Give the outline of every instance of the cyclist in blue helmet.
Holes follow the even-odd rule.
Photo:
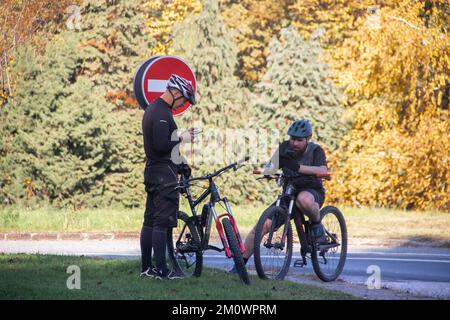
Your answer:
[[[327,166],[326,157],[323,149],[317,144],[310,141],[312,134],[312,126],[308,120],[298,120],[291,124],[288,131],[290,138],[289,143],[281,143],[279,157],[279,166],[283,171],[284,174],[290,175],[294,174],[296,175],[301,174],[296,180],[297,193],[296,204],[309,218],[312,224],[312,229],[317,242],[323,242],[325,239],[325,232],[320,220],[320,209],[324,202],[325,196],[325,190],[323,187],[321,179],[314,176],[317,174],[322,174],[327,172]]]
[[[309,217],[312,229],[316,242],[321,244],[326,241],[325,231],[320,220],[320,211],[325,199],[325,191],[321,179],[314,176],[317,174],[322,174],[327,172],[327,163],[325,153],[322,147],[311,141],[313,132],[311,123],[304,119],[293,122],[287,132],[291,139],[282,142],[266,166],[264,174],[271,174],[282,168],[283,174],[290,176],[296,176],[295,180],[296,194],[296,206],[304,212]],[[243,254],[245,263],[250,258],[253,253],[255,233],[256,225],[245,238],[245,251]],[[234,272],[235,267],[229,271]],[[267,232],[270,226],[266,226]]]

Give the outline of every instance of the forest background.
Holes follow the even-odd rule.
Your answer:
[[[192,158],[203,151],[202,161],[193,163],[194,175],[209,172],[235,160],[236,154],[246,154],[255,143],[261,153],[246,167],[221,179],[218,184],[233,202],[241,204],[266,203],[274,198],[274,185],[257,182],[251,172],[279,141],[286,139],[286,131],[291,122],[300,118],[309,118],[314,126],[313,139],[325,148],[333,180],[326,182],[327,202],[339,206],[396,208],[410,210],[436,210],[450,212],[450,123],[449,110],[450,88],[450,3],[444,0],[409,1],[289,0],[174,0],[170,1],[92,0],[32,1],[0,0],[0,206],[57,207],[84,208],[117,206],[131,208],[144,207],[143,169],[145,161],[141,127],[142,113],[133,96],[132,84],[135,71],[146,58],[157,55],[176,55],[187,61],[195,72],[198,84],[198,104],[176,120],[180,128],[196,126],[204,129],[202,145],[215,141],[214,154],[205,153],[207,149],[185,150]],[[227,146],[238,148],[215,161],[218,150]],[[239,143],[230,140],[227,130],[238,133]],[[275,133],[276,140],[265,139],[266,132]]]

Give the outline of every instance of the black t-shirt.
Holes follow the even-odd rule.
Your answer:
[[[294,185],[299,189],[311,188],[319,191],[324,192],[322,181],[318,178],[312,175],[307,175],[296,173],[286,168],[280,167],[286,175],[298,176],[296,177]],[[289,141],[285,141],[280,144],[278,149],[272,157],[270,162],[276,164],[280,163],[276,159],[277,156],[283,156],[294,160],[298,160],[302,157],[302,153],[297,153],[292,150],[289,144]],[[327,163],[325,153],[322,147],[317,146],[313,153],[313,158],[311,166],[327,166]]]
[[[171,157],[173,149],[180,141],[176,133],[177,127],[175,122],[169,105],[162,99],[158,98],[146,108],[144,114],[142,122],[143,135],[144,143],[144,147],[148,165],[165,164],[172,164]]]
[[[312,166],[327,166],[327,163],[325,153],[322,147],[318,146],[314,151],[313,156],[313,162]],[[301,156],[301,154],[297,154],[293,152],[291,148],[290,149],[289,141],[285,141],[280,144],[279,149],[280,155],[287,155],[295,159],[296,158]]]

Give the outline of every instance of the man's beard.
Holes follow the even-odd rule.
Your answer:
[[[307,147],[307,145],[306,145],[302,148],[298,149],[294,149],[293,146],[290,145],[288,151],[288,152],[292,154],[291,155],[295,156],[293,155],[299,155],[305,152],[305,151]]]
[[[308,145],[307,143],[303,148],[298,149],[294,149],[294,147],[290,146],[289,146],[292,151],[293,152],[297,154],[301,154],[307,150],[305,149],[309,146]]]

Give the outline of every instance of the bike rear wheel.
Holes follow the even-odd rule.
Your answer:
[[[347,231],[344,217],[340,210],[333,206],[327,206],[321,209],[321,220],[326,232],[328,245],[314,245],[311,255],[312,262],[315,273],[322,281],[327,282],[334,281],[341,273],[345,264],[347,253]]]
[[[184,212],[178,212],[178,226],[169,229],[167,239],[167,250],[169,259],[174,269],[188,277],[193,276],[200,277],[202,270],[203,259],[201,247],[201,239],[193,220]]]
[[[222,219],[222,223],[226,237],[228,241],[229,248],[230,248],[237,272],[241,280],[246,284],[250,284],[250,280],[249,277],[237,239],[230,220],[227,218]]]
[[[254,257],[255,265],[258,275],[262,279],[272,279],[283,280],[289,269],[292,257],[293,245],[293,240],[292,227],[290,221],[288,222],[287,235],[283,245],[282,240],[285,222],[288,217],[285,209],[281,207],[275,206],[267,208],[258,221],[255,232],[254,251]],[[277,228],[271,228],[267,234],[263,234],[263,229],[264,225],[269,219],[274,226],[280,226]],[[268,241],[271,236],[270,244]]]

